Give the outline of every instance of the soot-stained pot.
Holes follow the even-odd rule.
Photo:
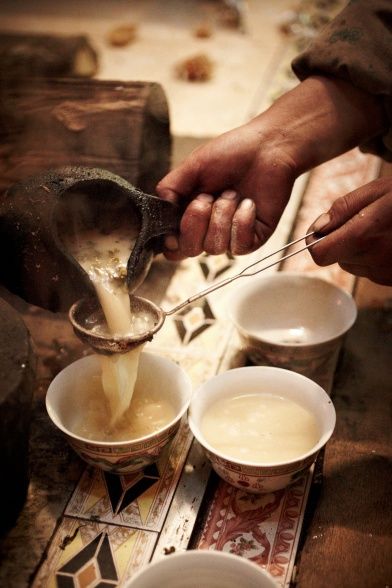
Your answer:
[[[68,167],[49,171],[13,186],[0,198],[0,281],[12,292],[20,296],[30,303],[54,311],[66,312],[75,301],[86,296],[94,296],[93,288],[86,273],[65,247],[62,232],[67,231],[73,220],[72,216],[81,212],[73,207],[75,201],[83,201],[83,207],[89,209],[90,224],[109,232],[117,222],[129,222],[130,233],[136,230],[137,238],[128,262],[127,277],[130,290],[135,289],[145,278],[154,255],[161,250],[162,236],[177,229],[179,222],[179,213],[175,206],[154,196],[145,194],[122,178],[106,170],[97,168]]]
[[[33,390],[35,374],[35,360],[28,331],[19,315],[10,305],[0,298],[0,372],[1,376],[0,397],[0,443],[2,476],[1,487],[2,502],[0,512],[0,535],[8,530],[14,523],[25,501],[29,482],[29,435],[32,410]]]

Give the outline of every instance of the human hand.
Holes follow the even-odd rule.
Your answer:
[[[392,285],[392,177],[384,177],[371,182],[336,200],[328,212],[320,216],[308,230],[321,234],[326,235],[324,239],[309,249],[314,261],[321,266],[326,266],[337,262],[346,271],[354,275],[367,278],[379,284]],[[317,234],[307,240],[310,242],[317,238]]]
[[[248,253],[262,245],[273,232],[288,201],[294,181],[298,175],[350,149],[382,131],[387,123],[385,113],[380,100],[342,80],[313,75],[275,101],[270,108],[247,124],[222,135],[196,150],[176,169],[167,175],[156,187],[159,197],[178,203],[184,210],[178,238],[171,236],[166,239],[166,257],[176,260],[206,252],[216,254],[228,251],[236,255]]]
[[[245,125],[218,137],[195,151],[176,169],[167,175],[157,186],[157,195],[185,207],[181,221],[178,239],[170,235],[166,240],[166,255],[171,261],[199,255],[204,251],[211,254],[220,254],[228,251],[235,255],[247,254],[261,246],[273,232],[288,201],[296,175],[293,162],[285,151],[275,144],[275,136],[270,138],[263,131],[262,123],[258,122]]]

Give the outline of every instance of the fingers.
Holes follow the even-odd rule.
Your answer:
[[[208,227],[204,241],[204,250],[210,254],[221,254],[231,250],[231,235],[233,218],[237,209],[239,198],[238,194],[232,190],[227,190],[214,202]]]
[[[359,213],[348,220],[341,226],[326,235],[322,241],[314,245],[310,250],[311,255],[316,263],[321,266],[326,266],[335,263],[350,263],[354,264],[361,263],[364,253],[370,246],[368,233],[371,221],[370,214],[366,215],[366,221],[363,215]],[[320,234],[316,234],[312,238],[318,238]]]
[[[339,264],[341,268],[349,273],[358,277],[364,277],[374,282],[379,284],[388,286],[392,286],[392,269],[390,264],[386,264],[379,266],[360,264],[341,263]]]
[[[391,191],[391,182],[390,178],[381,178],[367,184],[336,200],[332,205],[329,211],[319,216],[309,228],[308,232],[314,231],[321,234],[327,235],[353,218],[355,215],[363,213],[364,208],[370,205],[384,195]],[[318,235],[313,238],[316,239]]]
[[[208,228],[212,210],[214,199],[210,194],[201,194],[192,200],[186,209],[181,219],[179,231],[179,236],[170,235],[165,238],[165,245],[167,250],[165,254],[167,258],[173,261],[177,261],[189,257],[193,257],[201,254],[204,250],[204,241]]]
[[[156,192],[158,196],[165,200],[178,204],[182,199],[193,195],[196,187],[199,183],[199,171],[200,167],[197,163],[197,160],[186,160],[183,164],[165,176],[156,186]]]
[[[212,196],[207,194],[202,194],[193,200],[188,206],[181,220],[180,227],[180,235],[179,237],[181,253],[187,257],[193,257],[203,253],[205,235],[208,230],[209,223],[212,212],[213,204],[214,200]]]
[[[392,279],[392,267],[390,261],[392,254],[392,178],[382,178],[366,185],[337,200],[326,214],[321,215],[313,224],[309,230],[316,230],[317,234],[312,237],[312,241],[322,234],[326,235],[323,240],[311,247],[310,252],[317,265],[326,266],[337,262],[346,271],[360,277],[366,277],[381,284],[390,284]]]
[[[241,202],[233,217],[231,235],[231,251],[233,255],[242,255],[255,250],[260,244],[256,232],[256,208],[255,204],[251,199],[247,198]]]
[[[260,244],[260,240],[257,235],[256,206],[251,199],[240,200],[238,193],[232,190],[226,190],[219,198],[215,199],[209,194],[201,194],[190,202],[182,217],[178,236],[170,235],[166,237],[165,242],[166,249],[165,256],[171,260],[178,260],[199,255],[204,252],[214,255],[230,252],[235,255],[242,255],[255,250]]]

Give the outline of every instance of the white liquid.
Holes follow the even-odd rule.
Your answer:
[[[93,283],[100,301],[111,334],[125,335],[130,334],[132,327],[132,319],[129,307],[129,296],[126,286],[127,262],[135,242],[125,231],[121,232],[117,231],[113,234],[103,234],[95,230],[88,230],[78,235],[68,245],[72,253],[86,272]]]
[[[304,327],[298,326],[299,327],[287,328],[288,327],[282,328],[264,329],[257,332],[258,336],[262,339],[276,344],[297,345],[306,344],[310,343],[312,334],[311,334],[310,330]]]
[[[110,334],[116,337],[130,336],[144,332],[151,327],[148,315],[135,316],[131,313],[128,290],[126,286],[127,262],[135,242],[126,231],[104,234],[94,230],[90,230],[78,235],[68,244],[71,252],[85,270],[93,283],[103,310]],[[120,420],[130,406],[137,376],[139,359],[143,344],[126,353],[107,356],[101,356],[102,380],[102,387],[110,409],[110,428]]]
[[[282,397],[265,394],[243,394],[219,399],[208,408],[201,421],[201,431],[210,445],[226,456],[242,461],[270,464],[294,459],[309,451],[318,442],[320,433],[316,420],[312,414],[297,403]]]
[[[101,377],[98,375],[83,383],[78,391],[78,396],[80,400],[80,408],[77,412],[79,419],[69,426],[72,432],[85,438],[98,441],[120,441],[131,440],[143,437],[164,427],[175,417],[175,409],[168,399],[152,395],[150,390],[145,389],[143,385],[136,384],[133,394],[131,406],[126,408],[113,425],[110,421],[111,407],[107,398],[103,391]]]
[[[118,421],[130,406],[132,401],[134,389],[137,377],[139,360],[143,345],[141,345],[126,353],[122,354],[115,354],[108,356],[101,356],[100,360],[102,372],[102,387],[110,408],[110,422],[112,427]]]

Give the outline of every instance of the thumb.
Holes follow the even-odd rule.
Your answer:
[[[184,198],[188,198],[194,195],[199,182],[199,166],[185,161],[182,165],[170,172],[156,185],[156,192],[159,197],[177,204]]]
[[[382,196],[385,192],[385,181],[381,178],[365,185],[336,200],[328,211],[320,215],[312,224],[309,228],[307,232],[314,232],[320,236],[328,234],[343,225],[366,207]]]

